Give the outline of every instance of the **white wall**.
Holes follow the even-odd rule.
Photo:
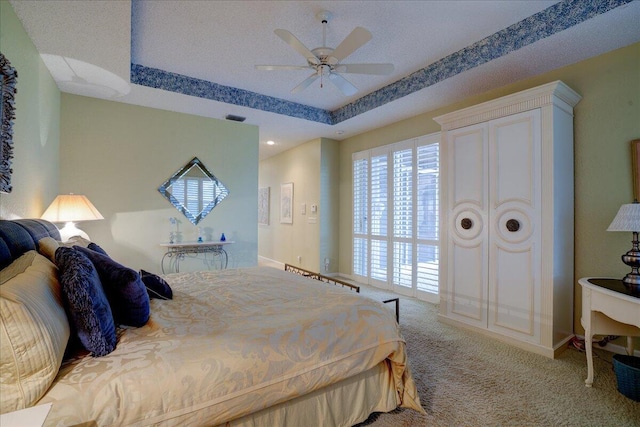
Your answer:
[[[212,238],[217,239],[224,232],[228,240],[236,242],[226,247],[229,254],[229,267],[251,266],[257,263],[258,128],[251,125],[172,112],[67,94],[63,94],[61,111],[60,190],[64,193],[86,194],[106,220],[81,223],[81,227],[116,260],[132,268],[159,273],[161,259],[164,251],[158,244],[169,241],[169,233],[173,228],[169,221],[170,216],[181,220],[180,227],[184,240],[196,240],[199,228],[193,225],[158,192],[158,187],[194,157],[198,157],[202,162],[231,192],[198,226],[209,229]],[[203,269],[203,264],[199,261],[181,263],[181,271]]]

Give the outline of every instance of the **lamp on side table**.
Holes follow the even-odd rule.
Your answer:
[[[606,231],[624,231],[633,233],[632,249],[621,257],[624,263],[631,267],[633,270],[622,279],[625,286],[631,289],[640,290],[640,275],[639,271],[640,265],[640,251],[638,237],[638,231],[640,231],[640,203],[635,202],[630,204],[625,204],[621,206],[616,216]]]
[[[88,234],[76,227],[74,223],[80,221],[100,220],[105,219],[85,195],[67,194],[69,195],[58,195],[40,218],[56,223],[62,222],[66,223],[65,227],[59,230],[63,242],[74,236],[80,236],[90,241]]]

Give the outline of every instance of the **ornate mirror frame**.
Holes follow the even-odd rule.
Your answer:
[[[161,194],[195,226],[210,213],[212,209],[218,205],[221,201],[229,195],[229,191],[204,165],[196,156],[191,161],[175,173],[163,184],[157,189]],[[191,202],[197,200],[198,207],[196,208],[197,212],[187,206],[187,199]],[[171,187],[175,184],[184,180],[184,183],[178,187],[179,191],[173,191]],[[193,187],[187,185],[186,181],[197,181],[200,183]],[[184,200],[179,200],[176,196],[177,195]],[[200,176],[197,175],[197,171],[201,172]]]
[[[17,72],[11,65],[4,55],[0,52],[0,91],[1,95],[0,104],[0,192],[9,193],[12,191],[11,179],[12,171],[11,165],[13,156],[13,121],[15,118],[15,99],[17,79]]]

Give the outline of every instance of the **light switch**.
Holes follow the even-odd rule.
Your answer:
[[[306,213],[306,203],[302,203],[301,206],[300,213],[303,215],[307,214]]]
[[[315,213],[313,214],[317,213],[317,205],[313,204],[311,206],[311,213]]]

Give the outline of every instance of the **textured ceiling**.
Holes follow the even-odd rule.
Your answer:
[[[319,136],[340,139],[437,108],[467,97],[640,41],[640,2],[608,1],[167,1],[10,1],[62,91],[217,118],[232,114],[247,117],[246,123],[260,126],[261,159]],[[335,48],[356,26],[366,27],[374,38],[343,61],[347,63],[390,62],[396,67],[390,76],[346,75],[360,91],[347,98],[331,85],[316,83],[298,94],[289,92],[311,73],[307,71],[257,71],[255,64],[305,65],[303,58],[273,33],[274,28],[287,29],[310,49],[322,46],[322,26],[315,16],[322,9],[334,14],[327,27],[326,46]],[[187,79],[160,84],[139,79],[141,84],[130,84],[132,63],[154,71],[152,80],[177,74]],[[306,107],[340,116],[332,125],[290,115],[290,110],[304,111]],[[205,89],[222,87],[222,98],[192,90],[193,82],[211,82]],[[272,148],[264,145],[269,138],[277,143]]]

